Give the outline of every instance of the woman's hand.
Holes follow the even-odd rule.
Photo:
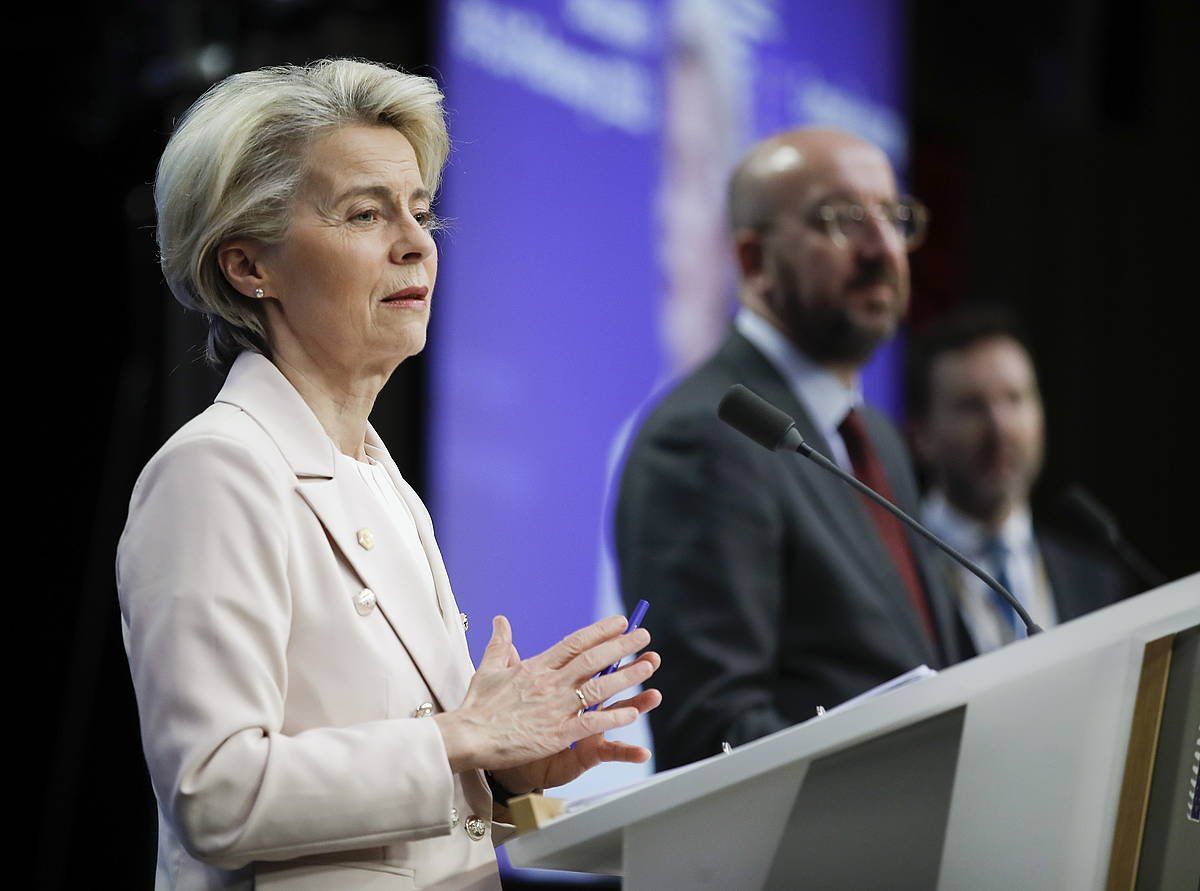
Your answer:
[[[650,652],[607,676],[593,677],[601,670],[646,646],[651,637],[644,628],[623,635],[627,620],[613,616],[579,630],[537,656],[522,661],[513,644],[508,620],[501,616],[494,618],[492,636],[460,708],[436,716],[453,772],[487,768],[513,793],[564,782],[605,760],[644,761],[650,754],[643,748],[605,740],[602,733],[629,724],[662,700],[657,691],[650,690],[604,709],[581,713],[578,689],[589,705],[603,702],[620,691],[649,679],[660,663],[658,655]],[[572,751],[567,747],[582,740]]]
[[[602,732],[580,740],[575,746],[529,763],[506,769],[492,771],[493,776],[509,793],[520,794],[535,789],[541,789],[564,785],[588,770],[604,762],[643,763],[651,757],[650,751],[644,747],[605,739]],[[647,712],[660,705],[662,698],[658,690],[650,689],[610,706],[610,709],[634,707],[641,713]],[[660,661],[657,653],[649,653],[639,658],[650,660],[656,670]]]

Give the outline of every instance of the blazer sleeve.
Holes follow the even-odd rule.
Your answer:
[[[117,557],[117,577],[124,632],[150,775],[161,807],[188,851],[196,858],[223,868],[238,868],[253,860],[278,860],[450,833],[454,780],[438,727],[431,720],[401,719],[283,733],[291,602],[288,571],[287,489],[279,484],[247,445],[222,435],[201,435],[169,444],[148,466],[136,485]]]
[[[783,517],[772,493],[776,487],[745,444],[713,418],[674,418],[645,429],[629,455],[622,479],[616,515],[616,542],[623,596],[629,604],[643,597],[651,601],[655,648],[664,659],[654,681],[663,693],[663,704],[650,714],[658,765],[666,768],[719,753],[722,740],[737,745],[791,725],[774,703],[784,592]]]

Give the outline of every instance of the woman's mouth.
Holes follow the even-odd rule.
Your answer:
[[[423,309],[428,306],[427,296],[429,288],[423,287],[409,287],[396,292],[383,298],[381,302],[385,307],[400,310],[416,310]]]

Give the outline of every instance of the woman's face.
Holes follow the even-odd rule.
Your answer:
[[[263,258],[268,326],[272,349],[284,355],[298,348],[308,360],[353,373],[364,371],[390,373],[397,363],[423,350],[437,270],[437,249],[430,233],[434,218],[412,146],[404,136],[388,126],[348,126],[327,135],[314,144],[307,159],[307,175],[294,201],[292,222],[282,242],[266,249]]]

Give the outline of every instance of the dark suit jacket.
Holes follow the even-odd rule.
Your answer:
[[[1035,522],[1035,536],[1052,590],[1060,624],[1107,606],[1141,591],[1142,584],[1108,552],[1085,540]]]
[[[1057,613],[1058,625],[1117,602],[1141,591],[1142,585],[1112,554],[1087,540],[1060,529],[1040,523],[1035,518],[1034,535],[1046,573]],[[978,654],[965,625],[960,628],[959,649],[964,659]],[[953,591],[959,577],[957,565],[941,558],[946,575],[946,587]]]
[[[937,668],[959,659],[956,609],[938,574],[925,573],[944,652],[932,646],[858,493],[802,457],[769,452],[720,422],[714,410],[729,386],[741,382],[794,417],[805,440],[827,455],[828,446],[786,383],[758,350],[734,331],[713,358],[680,383],[652,411],[630,447],[620,486],[616,517],[616,544],[622,593],[627,605],[643,597],[652,602],[647,624],[664,661],[654,680],[665,701],[649,716],[660,769],[716,754],[723,740],[737,745],[794,724],[923,663]],[[911,512],[917,507],[917,491],[905,447],[893,427],[876,412],[866,410],[868,432],[879,453],[900,505]],[[917,560],[927,559],[925,542],[912,538]]]

